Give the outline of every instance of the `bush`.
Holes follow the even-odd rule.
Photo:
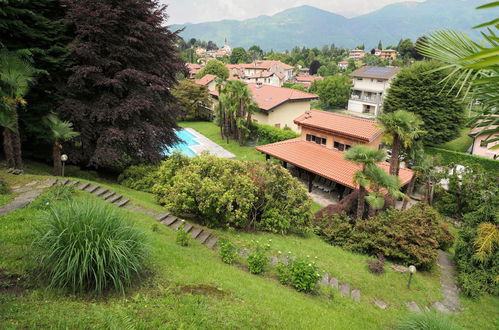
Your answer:
[[[278,142],[299,137],[300,135],[290,129],[281,129],[273,126],[262,124],[252,123],[251,129],[252,135],[258,139],[258,144],[266,144]]]
[[[406,317],[405,321],[401,322],[395,329],[400,330],[419,330],[423,329],[428,330],[459,330],[464,329],[459,326],[455,325],[452,321],[448,316],[431,311],[421,311],[423,312],[413,313]]]
[[[152,192],[152,188],[156,182],[156,172],[159,166],[153,165],[135,165],[128,168],[119,175],[118,180],[120,184],[132,189],[148,192]]]
[[[9,185],[8,186],[7,182],[0,180],[0,195],[3,194],[9,194],[11,191]]]
[[[261,274],[264,270],[269,261],[269,257],[268,257],[267,253],[270,249],[270,244],[263,244],[258,241],[254,241],[252,245],[252,250],[247,259],[250,272],[253,274]]]
[[[67,201],[71,200],[76,192],[76,190],[73,186],[69,186],[58,184],[52,187],[51,187],[39,196],[36,200],[31,203],[31,207],[39,209],[48,209],[53,206],[55,202]]]
[[[443,220],[436,210],[424,203],[420,203],[407,210],[399,211],[392,209],[362,221],[355,222],[344,213],[327,216],[316,220],[317,232],[328,242],[356,252],[371,254],[381,253],[386,257],[405,264],[412,264],[421,269],[429,269],[437,258],[437,249],[442,248],[452,243],[453,235],[446,226],[439,225]]]
[[[99,294],[108,289],[124,292],[124,289],[132,284],[133,277],[141,272],[147,256],[146,238],[144,234],[125,220],[122,213],[113,207],[98,201],[88,200],[80,200],[55,204],[45,215],[42,224],[36,228],[37,237],[34,245],[39,254],[38,259],[42,272],[47,278],[51,287],[65,288],[73,292],[93,292]]]
[[[277,267],[280,282],[286,285],[290,285],[298,291],[310,293],[316,290],[318,283],[321,278],[318,268],[315,262],[311,262],[298,258],[294,259],[288,259],[288,263],[279,263]]]
[[[378,275],[383,274],[385,271],[384,267],[385,263],[385,259],[383,255],[382,254],[378,254],[376,259],[370,259],[366,260],[367,265],[368,263],[368,268],[371,273]]]
[[[302,233],[309,230],[311,222],[311,203],[304,186],[291,176],[289,172],[278,165],[273,163],[250,162],[222,159],[211,156],[201,156],[190,159],[182,158],[172,158],[162,163],[158,172],[158,181],[153,190],[157,197],[158,201],[174,213],[195,219],[208,227],[229,227],[246,230],[261,230],[284,234],[289,232]]]
[[[439,157],[442,164],[445,165],[459,164],[464,165],[477,165],[483,168],[484,170],[489,171],[495,175],[499,175],[499,160],[495,160],[477,156],[465,153],[448,150],[439,148],[431,147],[425,147],[425,152],[429,155],[435,156]]]
[[[185,247],[189,245],[190,240],[189,235],[185,230],[184,227],[184,223],[182,223],[177,230],[176,243],[181,246]]]
[[[233,263],[237,255],[237,249],[235,245],[230,241],[226,239],[220,239],[218,243],[218,244],[220,248],[219,253],[221,258],[224,263],[231,264]]]

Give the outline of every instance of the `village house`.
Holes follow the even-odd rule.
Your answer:
[[[189,79],[194,79],[199,72],[201,71],[202,67],[200,64],[188,63],[187,62],[187,67],[189,71]]]
[[[356,60],[358,60],[365,56],[365,51],[360,49],[351,49],[349,53],[349,58]]]
[[[379,149],[383,133],[376,121],[364,119],[318,110],[310,110],[298,117],[294,121],[301,131],[301,136],[297,138],[266,145],[259,146],[255,148],[266,155],[267,160],[272,157],[281,160],[284,167],[292,169],[294,174],[307,179],[309,192],[313,190],[314,186],[337,196],[339,201],[352,190],[358,188],[353,179],[356,172],[360,170],[361,166],[344,159],[343,151],[356,144],[364,144]],[[406,185],[410,182],[414,172],[406,168],[401,168],[399,174],[402,186]],[[389,173],[389,163],[383,162],[376,165]]]
[[[278,87],[283,87],[285,76],[280,72],[263,71],[259,73],[252,76],[246,77],[245,76],[243,80],[247,83],[262,84]]]
[[[195,82],[196,83],[207,87],[209,91],[213,91],[216,90],[216,83],[215,78],[216,80],[217,76],[212,74],[206,74],[206,75],[199,79],[196,79]]]
[[[499,125],[493,125],[489,127],[476,127],[472,129],[468,135],[473,138],[473,142],[471,148],[470,153],[474,155],[492,159],[499,159],[499,149],[490,149],[493,147],[499,145],[499,141],[491,142],[486,145],[482,146],[482,142],[491,138],[489,133],[485,133],[484,130],[496,129]],[[492,138],[499,138],[499,134],[492,134]]]
[[[306,74],[307,75],[299,75],[295,77],[294,83],[302,86],[306,88],[310,88],[314,81],[319,80],[323,80],[323,77],[314,75],[310,75]]]
[[[278,72],[284,76],[284,83],[292,79],[294,67],[286,64],[279,61],[269,60],[258,60],[248,64],[243,64],[244,72],[245,77],[249,77],[253,76],[258,75],[266,71],[273,72],[277,73]]]
[[[395,50],[389,49],[385,49],[387,50],[381,50],[378,56],[382,60],[394,60],[397,58],[398,52]]]
[[[340,69],[345,70],[348,68],[348,63],[349,65],[348,61],[339,61],[341,62],[337,62],[339,63],[337,64]]]
[[[398,67],[383,67],[365,66],[356,70],[350,74],[353,81],[353,85],[351,89],[351,95],[347,106],[348,111],[376,116],[381,112],[383,100],[390,85],[391,81],[401,69]]]

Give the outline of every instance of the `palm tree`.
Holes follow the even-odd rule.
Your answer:
[[[219,120],[221,138],[223,139],[224,137],[224,132],[223,128],[224,122],[223,117],[224,119],[223,112],[223,103],[221,98],[220,98],[224,81],[224,80],[218,77],[216,78],[215,79],[216,87],[215,87],[217,91],[219,96],[218,113],[218,122]]]
[[[46,124],[49,128],[51,132],[51,141],[53,144],[53,167],[54,175],[59,176],[62,174],[61,159],[62,142],[66,142],[79,135],[79,133],[74,131],[72,127],[72,123],[66,121],[62,121],[54,115],[50,115],[46,117]]]
[[[446,175],[445,171],[439,171],[437,167],[437,161],[434,157],[428,156],[424,156],[418,164],[413,167],[416,172],[416,177],[420,179],[424,183],[425,187],[425,199],[428,204],[432,206],[433,198],[433,186],[437,183]]]
[[[354,178],[354,183],[359,185],[357,210],[356,219],[362,219],[365,211],[365,200],[367,193],[367,188],[370,184],[373,178],[372,174],[378,174],[378,171],[374,170],[373,167],[377,167],[376,164],[382,161],[386,158],[386,152],[364,145],[356,145],[344,152],[344,158],[347,160],[355,163],[361,165],[361,170],[356,172]]]
[[[5,51],[0,51],[0,100],[3,104],[2,111],[4,116],[10,116],[9,128],[4,126],[4,136],[7,136],[7,150],[5,150],[5,154],[8,159],[7,163],[12,164],[15,169],[22,170],[22,163],[21,144],[19,130],[17,109],[18,105],[22,105],[26,104],[24,97],[28,91],[31,83],[34,79],[34,75],[36,71],[32,66],[13,53]]]
[[[0,126],[4,128],[3,133],[3,139],[4,151],[7,163],[7,168],[15,168],[14,155],[11,133],[15,130],[15,124],[13,116],[12,116],[10,107],[6,103],[2,103],[2,108],[0,111]]]
[[[231,135],[233,139],[237,140],[242,144],[249,131],[249,126],[251,122],[251,113],[255,107],[251,95],[250,91],[245,83],[238,81],[228,81],[224,87],[220,95],[220,99],[223,103],[224,114],[226,130],[226,136]]]
[[[423,123],[419,116],[411,112],[403,110],[398,110],[394,112],[382,114],[378,119],[381,124],[380,127],[383,131],[383,136],[386,143],[391,144],[392,148],[392,151],[390,159],[390,174],[398,177],[400,165],[400,154],[402,148],[406,149],[412,145],[415,140],[425,132],[419,128]]]
[[[377,210],[382,209],[385,204],[385,195],[383,189],[387,191],[389,195],[396,199],[401,198],[406,196],[400,191],[400,181],[398,177],[389,174],[378,166],[368,166],[366,169],[366,178],[368,182],[368,187],[371,192],[365,197],[365,199],[369,206],[369,216],[374,216]]]

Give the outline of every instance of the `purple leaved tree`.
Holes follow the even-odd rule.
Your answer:
[[[72,122],[76,131],[81,132],[71,152],[72,159],[82,165],[115,169],[121,169],[128,165],[140,162],[157,162],[161,157],[162,148],[178,141],[175,134],[177,112],[176,101],[170,92],[176,81],[175,77],[178,72],[185,72],[186,66],[177,54],[176,47],[179,31],[171,32],[165,24],[167,17],[165,11],[167,6],[160,6],[157,0],[63,0],[67,6],[66,18],[74,30],[75,38],[70,47],[72,64],[70,74],[65,90],[66,97],[59,110],[61,117]]]

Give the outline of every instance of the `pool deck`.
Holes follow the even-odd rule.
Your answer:
[[[187,131],[195,136],[194,140],[200,144],[188,147],[197,154],[199,154],[202,152],[207,152],[214,156],[221,158],[234,158],[235,155],[209,139],[195,130],[191,128],[183,128]]]

